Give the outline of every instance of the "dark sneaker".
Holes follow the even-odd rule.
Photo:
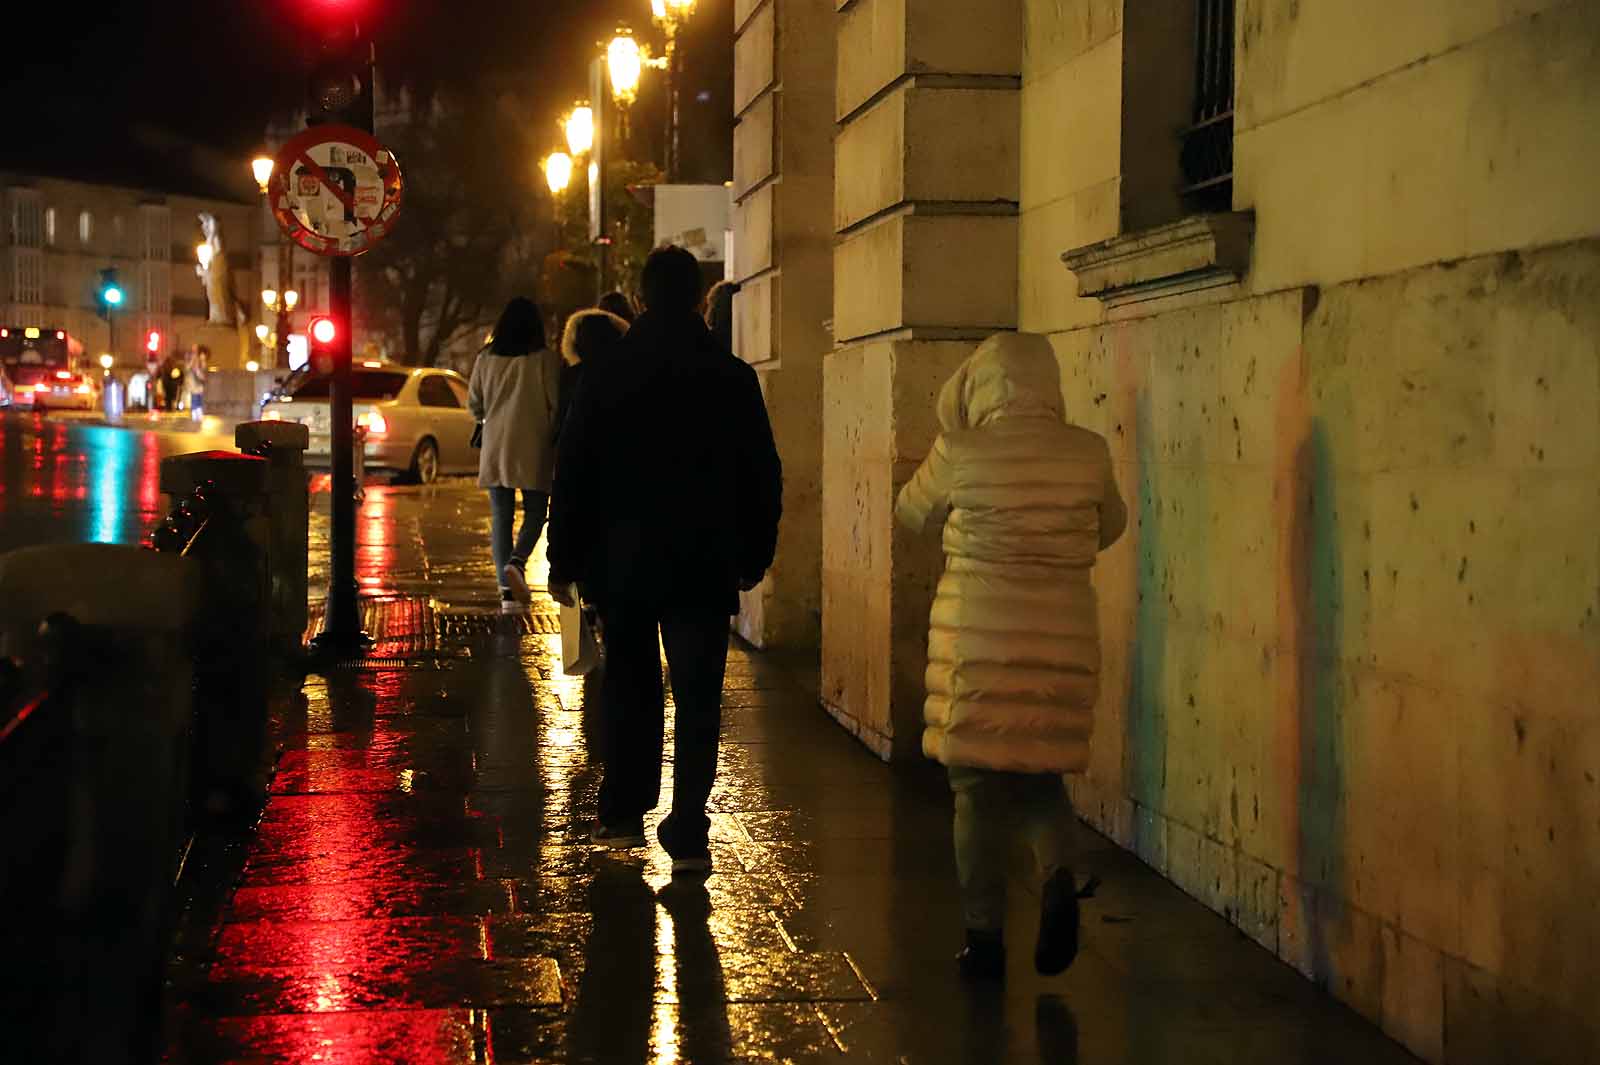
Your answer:
[[[1079,894],[1072,871],[1063,869],[1058,871],[1045,883],[1042,893],[1040,924],[1035,954],[1035,969],[1043,975],[1052,976],[1062,973],[1071,965],[1078,951],[1080,926]]]
[[[956,958],[961,976],[969,981],[996,982],[1004,980],[1006,968],[1006,955],[1002,932],[969,929],[966,933],[966,946]]]
[[[670,815],[658,825],[657,836],[662,847],[672,859],[672,872],[674,876],[710,876],[712,865],[708,841],[702,836],[697,839],[687,839],[679,833],[674,815]]]
[[[614,825],[607,825],[598,821],[591,834],[591,843],[609,849],[628,849],[644,847],[646,843],[642,818]]]

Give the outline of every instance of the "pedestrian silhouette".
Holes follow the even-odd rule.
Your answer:
[[[652,252],[640,277],[646,309],[614,349],[585,362],[584,380],[561,433],[552,505],[549,551],[551,595],[570,604],[573,585],[599,610],[607,657],[603,683],[605,769],[593,842],[614,849],[644,846],[644,816],[660,799],[664,727],[660,647],[665,649],[676,704],[673,806],[657,834],[677,874],[710,872],[706,807],[715,775],[730,616],[739,610],[739,592],[757,585],[774,558],[781,505],[781,469],[756,373],[713,338],[700,314],[702,283],[699,262],[684,249],[670,247]]]

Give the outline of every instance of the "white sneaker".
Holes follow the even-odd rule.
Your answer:
[[[502,575],[505,584],[510,590],[515,600],[520,603],[525,604],[531,601],[530,591],[522,568],[513,563],[508,563],[504,568]]]

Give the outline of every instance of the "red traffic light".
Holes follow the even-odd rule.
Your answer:
[[[147,334],[146,345],[147,351],[151,353],[159,353],[161,346],[161,332],[153,330]]]
[[[312,340],[319,345],[329,345],[334,341],[337,335],[337,327],[333,319],[323,316],[314,318],[311,322],[309,328],[309,333]]]

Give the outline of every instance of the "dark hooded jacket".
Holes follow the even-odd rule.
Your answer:
[[[560,439],[548,534],[552,585],[577,581],[586,599],[603,606],[620,601],[644,605],[738,612],[738,588],[756,584],[774,560],[781,509],[781,467],[756,373],[715,340],[703,321],[691,312],[672,315],[646,311],[612,350],[586,362],[584,376]]]

